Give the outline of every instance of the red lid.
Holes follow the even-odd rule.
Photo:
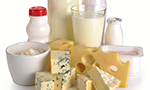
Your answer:
[[[47,15],[47,11],[45,7],[39,6],[33,6],[35,7],[31,7],[29,10],[29,15],[32,16],[43,16]]]

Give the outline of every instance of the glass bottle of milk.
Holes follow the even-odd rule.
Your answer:
[[[74,5],[78,5],[78,0],[48,0],[48,22],[51,27],[50,26],[51,30],[51,33],[50,31],[49,37],[50,41],[52,41],[59,38],[71,40],[74,40],[72,23],[71,12],[70,8]]]
[[[107,21],[108,25],[106,29],[105,36],[105,44],[108,45],[123,45],[123,32],[121,26],[122,19],[118,18],[108,18]]]

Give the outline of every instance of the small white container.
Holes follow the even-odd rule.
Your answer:
[[[50,54],[49,55],[50,50],[50,47],[46,44],[41,43],[37,42],[23,42],[15,44],[14,44],[7,47],[6,50],[7,60],[9,69],[13,80],[16,84],[23,85],[34,85],[35,83],[35,74],[36,72],[46,70],[48,65]],[[31,50],[31,48],[35,50],[41,49],[45,51],[46,52],[37,55],[27,56],[18,55],[15,53],[25,52],[29,50],[30,48]]]
[[[118,18],[108,18],[107,21],[108,25],[106,29],[105,36],[105,45],[123,45],[123,32],[121,26],[122,19]]]
[[[141,58],[143,55],[143,51],[142,47],[132,46],[125,46],[111,45],[103,45],[101,46],[102,50],[106,53],[113,52],[118,52],[119,54],[119,56],[122,62],[124,62],[124,63],[128,61],[130,62],[130,70],[129,74],[130,76],[134,76],[138,74],[140,70]]]

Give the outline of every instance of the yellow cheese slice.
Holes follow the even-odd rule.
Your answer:
[[[121,62],[120,57],[119,59],[119,54],[114,52],[108,53],[104,53],[101,48],[89,47],[87,47],[83,45],[78,45],[74,47],[71,50],[70,60],[70,64],[71,66],[76,68],[76,74],[88,75],[88,70],[89,72],[94,65],[95,65],[99,67],[101,69],[107,72],[111,75],[112,75],[118,79],[121,80],[121,84],[120,87],[124,88],[128,86],[129,72],[130,64],[128,60],[126,63]],[[109,67],[114,66],[118,69],[115,71],[114,71]]]
[[[71,48],[74,47],[74,42],[70,40],[62,39],[58,39],[54,41],[53,41],[47,44],[51,47],[51,50],[57,50],[70,51]]]

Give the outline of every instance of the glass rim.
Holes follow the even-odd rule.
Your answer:
[[[90,11],[93,12],[97,12],[106,11],[106,7],[98,5],[75,5],[70,8],[73,13],[73,11],[76,12],[85,12],[83,11],[79,11],[79,9],[74,10],[76,9],[72,9],[76,7],[80,7],[85,6],[83,7],[88,6],[95,6],[101,8],[95,11]]]

